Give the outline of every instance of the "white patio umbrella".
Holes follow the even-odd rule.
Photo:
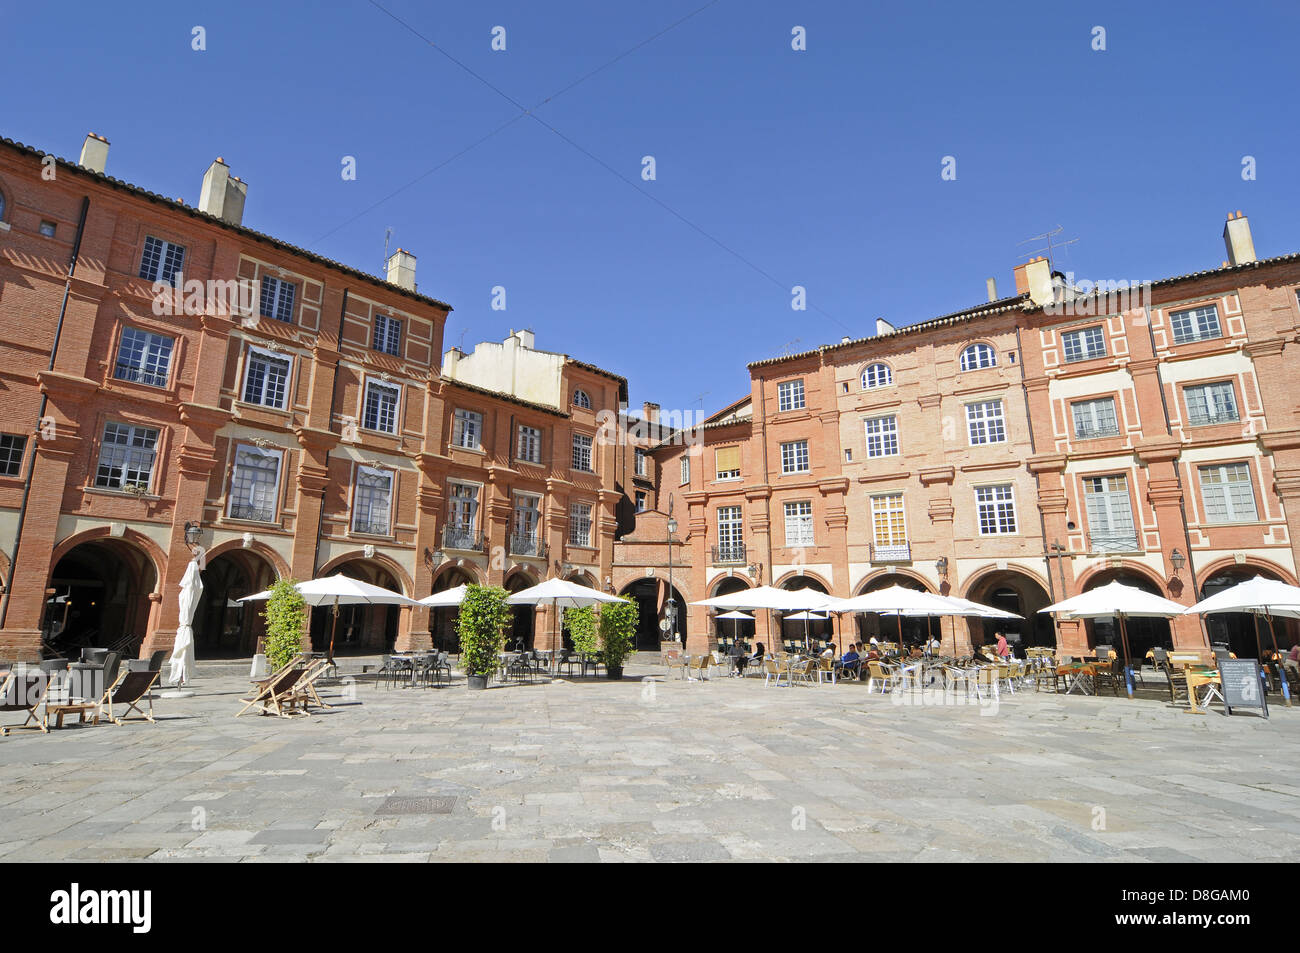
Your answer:
[[[804,604],[808,599],[794,595],[791,591],[770,586],[761,586],[694,602],[689,604],[729,610],[757,610],[798,611],[814,607]]]
[[[173,650],[170,660],[169,680],[174,688],[179,688],[190,681],[194,665],[194,638],[192,626],[194,615],[203,590],[200,568],[202,552],[190,561],[179,585],[178,608],[178,626]]]
[[[716,617],[719,619],[733,620],[733,641],[738,638],[738,624],[740,620],[749,621],[753,621],[753,616],[747,613],[738,610],[721,614]]]
[[[514,594],[506,600],[508,605],[551,605],[556,611],[556,636],[554,644],[559,646],[562,626],[559,609],[576,608],[599,604],[627,602],[623,597],[606,594],[593,588],[557,578],[553,578]],[[553,651],[551,655],[553,672],[558,660],[558,651]]]
[[[1300,619],[1300,588],[1278,581],[1258,576],[1209,597],[1186,609],[1185,614],[1208,614],[1224,612],[1240,612],[1267,617],[1275,653],[1279,652],[1273,618],[1277,616]],[[1256,628],[1257,646],[1263,659],[1262,647],[1259,643],[1258,627]]]
[[[420,605],[437,608],[458,607],[462,604],[468,588],[468,584],[462,584],[450,589],[435,593],[418,600]]]
[[[1071,619],[1118,618],[1123,649],[1127,667],[1130,657],[1125,621],[1126,617],[1158,617],[1169,618],[1183,614],[1186,607],[1135,587],[1113,582],[1038,610],[1044,613],[1052,612],[1059,613]]]
[[[328,658],[333,662],[333,650],[340,606],[357,604],[380,605],[417,606],[418,602],[399,593],[339,574],[297,583],[295,587],[309,606],[333,606]],[[240,602],[268,600],[272,594],[271,589],[241,598]]]
[[[958,605],[948,598],[923,591],[910,589],[898,585],[894,585],[883,589],[874,591],[843,601],[845,611],[858,612],[870,612],[882,614],[895,614],[897,619],[899,648],[901,653],[903,646],[901,622],[904,615],[950,616],[965,615],[970,611]]]

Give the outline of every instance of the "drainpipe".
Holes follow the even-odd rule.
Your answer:
[[[0,596],[0,628],[4,627],[24,527],[34,473],[36,447],[35,443],[27,456],[26,469],[13,546],[10,555],[9,577]],[[53,371],[70,296],[71,282],[75,272],[90,202],[88,195],[83,197],[79,219],[65,280],[65,288],[47,370]],[[36,440],[40,439],[41,426],[48,404],[48,395],[43,393],[40,400],[37,423],[34,433]]]

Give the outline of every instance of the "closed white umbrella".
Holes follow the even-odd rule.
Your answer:
[[[507,605],[551,605],[556,611],[556,636],[554,644],[559,646],[562,627],[559,609],[575,608],[608,603],[619,603],[629,601],[621,597],[607,594],[593,588],[557,578],[552,578],[532,587],[520,591],[506,599]],[[552,651],[552,666],[553,672],[558,659],[558,651]]]
[[[190,681],[194,665],[194,639],[192,623],[203,588],[199,564],[202,557],[201,553],[190,561],[179,585],[178,608],[178,627],[170,663],[169,682],[177,689]]]

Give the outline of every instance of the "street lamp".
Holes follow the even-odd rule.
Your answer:
[[[1175,547],[1170,556],[1170,560],[1176,576],[1180,572],[1187,558]]]
[[[670,493],[668,512],[667,529],[668,563],[669,575],[669,590],[665,608],[668,622],[673,641],[678,641],[676,626],[676,604],[673,594],[673,562],[672,539],[678,528],[678,522],[672,517],[673,503],[673,497]]]
[[[189,547],[197,546],[201,537],[201,525],[195,522],[187,521],[184,526],[184,542]]]
[[[948,575],[948,561],[946,556],[940,556],[935,564],[936,571],[941,578],[946,579]]]

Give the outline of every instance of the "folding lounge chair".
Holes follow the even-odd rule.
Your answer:
[[[22,725],[0,726],[0,737],[8,735],[11,731],[19,729],[36,728],[48,734],[48,714],[43,708],[52,680],[50,673],[37,670],[28,670],[20,673],[11,671],[0,686],[0,712],[26,712],[27,717]],[[38,707],[43,709],[39,719],[36,713]]]
[[[106,712],[108,719],[118,726],[130,718],[130,711],[139,712],[139,720],[145,720],[155,724],[153,713],[151,688],[161,675],[161,670],[132,671],[128,670],[121,673],[114,684],[106,689],[98,704],[99,712]],[[113,713],[114,706],[125,703],[128,707],[121,717],[116,717]],[[147,713],[138,706],[143,698],[149,704]]]
[[[291,663],[269,679],[258,682],[248,696],[240,699],[245,705],[236,715],[237,718],[257,706],[262,713],[283,714],[282,708],[292,696],[294,688],[307,671],[304,667]]]

